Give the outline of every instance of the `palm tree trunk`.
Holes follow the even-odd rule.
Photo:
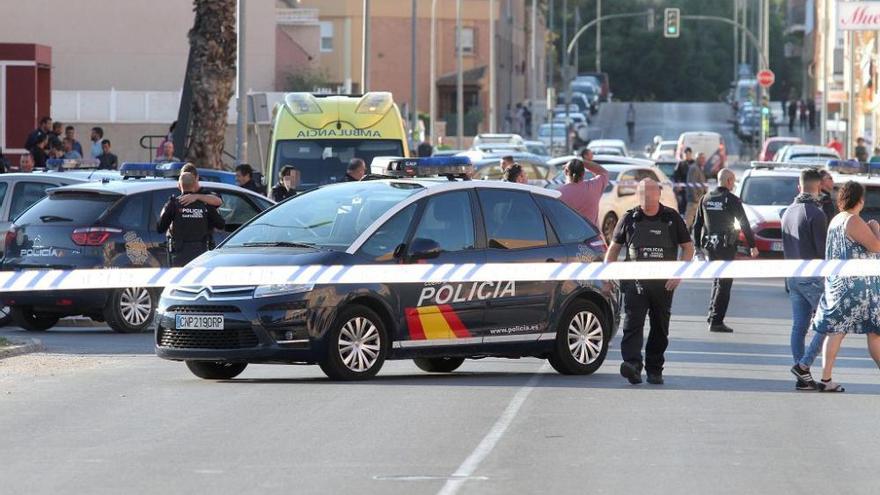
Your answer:
[[[236,0],[194,0],[195,19],[193,28],[189,31],[190,49],[194,58],[189,75],[192,91],[192,137],[187,158],[199,167],[210,168],[221,168],[229,101],[232,96],[236,73]]]

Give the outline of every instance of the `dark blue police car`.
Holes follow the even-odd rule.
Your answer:
[[[386,359],[413,359],[422,370],[451,373],[466,359],[490,356],[547,358],[561,374],[589,374],[600,368],[619,321],[616,285],[598,282],[514,282],[500,277],[498,281],[470,283],[386,284],[365,280],[360,284],[223,286],[177,286],[164,289],[157,310],[155,342],[158,357],[185,362],[194,375],[207,379],[230,379],[241,373],[249,363],[318,364],[331,379],[352,380],[375,376]],[[601,261],[605,248],[596,228],[559,200],[557,191],[505,182],[410,178],[368,180],[327,186],[291,198],[248,222],[216,249],[188,265],[200,267],[438,263]],[[472,169],[457,157],[440,159],[390,160],[377,171],[384,175],[459,175]]]
[[[170,196],[178,194],[177,182],[170,180],[155,178],[154,164],[124,164],[120,174],[132,180],[106,180],[77,184],[48,190],[47,195],[16,218],[5,235],[5,256],[2,262],[2,270],[144,267],[157,267],[166,265],[166,237],[156,232],[156,225],[161,209]],[[50,329],[61,317],[83,315],[105,322],[116,332],[140,332],[150,326],[160,291],[146,288],[126,288],[73,291],[21,292],[0,295],[0,306],[9,305],[14,324],[32,332]],[[215,242],[219,243],[239,226],[274,204],[267,198],[233,185],[211,182],[201,184],[208,191],[221,195],[223,203],[218,210],[226,221],[225,232],[215,232]]]

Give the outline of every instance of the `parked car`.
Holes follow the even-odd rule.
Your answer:
[[[568,126],[564,123],[559,123],[555,122],[551,124],[547,123],[539,125],[538,132],[538,139],[548,147],[553,155],[564,152],[566,147],[569,130]]]
[[[801,169],[788,167],[783,164],[781,167],[758,166],[746,170],[737,184],[735,192],[741,199],[752,230],[755,235],[757,247],[761,258],[783,258],[783,252],[781,226],[781,215],[797,195]],[[746,258],[749,254],[744,242],[744,237],[740,234],[741,240],[738,255]]]
[[[516,153],[512,155],[515,162],[522,166],[527,176],[528,183],[534,185],[541,187],[545,187],[555,171],[547,163],[542,157],[528,153]],[[483,155],[483,157],[477,160],[471,159],[474,169],[474,177],[479,179],[488,180],[501,180],[503,177],[503,172],[500,166],[500,160],[503,155],[499,154],[491,155]]]
[[[538,156],[545,159],[550,159],[551,154],[549,149],[546,144],[541,141],[535,140],[529,140],[525,142],[527,152]]]
[[[659,160],[674,160],[677,146],[677,141],[671,140],[662,141],[655,147],[650,156],[650,158],[656,161]]]
[[[177,181],[148,178],[147,179],[81,183],[47,190],[49,194],[17,217],[5,235],[6,254],[0,268],[12,271],[36,269],[80,269],[130,267],[161,267],[167,264],[165,235],[157,233],[156,226],[161,209],[169,197],[178,194]],[[0,295],[0,305],[10,306],[12,319],[16,325],[31,331],[44,331],[54,326],[61,317],[82,315],[106,322],[114,331],[126,333],[143,331],[150,325],[160,290],[140,288],[69,291],[18,292]],[[224,203],[217,209],[226,222],[225,230],[214,234],[214,242],[218,243],[238,227],[275,203],[264,197],[239,187],[220,183],[202,183],[203,188],[221,195]]]
[[[841,158],[836,151],[832,148],[821,146],[801,144],[794,144],[781,147],[776,154],[773,161],[777,162],[808,161],[814,161],[818,163]]]
[[[629,156],[629,153],[625,142],[620,139],[597,139],[590,141],[587,148],[593,150],[594,154]]]
[[[479,145],[496,144],[524,145],[524,139],[519,134],[505,133],[481,133],[474,137],[471,148],[476,149]]]
[[[773,161],[778,151],[787,145],[796,144],[801,144],[802,140],[797,137],[773,137],[766,140],[759,154],[759,160],[768,162]]]

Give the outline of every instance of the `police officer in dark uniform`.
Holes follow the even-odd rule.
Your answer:
[[[736,180],[735,174],[730,169],[722,169],[718,175],[718,187],[703,198],[695,220],[693,233],[696,244],[706,250],[709,260],[733,260],[736,256],[739,231],[734,223],[738,221],[751,252],[752,257],[758,256],[755,239],[740,199],[731,192]],[[708,318],[710,332],[731,333],[732,329],[723,323],[728,307],[733,279],[715,279],[711,296]]]
[[[665,360],[664,353],[668,345],[668,334],[673,294],[680,281],[676,279],[663,280],[624,280],[621,284],[625,317],[621,347],[623,361],[619,372],[632,384],[641,383],[643,330],[646,316],[650,317],[650,331],[645,350],[644,367],[647,373],[647,381],[652,384],[663,384],[662,372]],[[605,258],[606,263],[617,262],[621,249],[626,248],[626,261],[690,261],[695,250],[684,221],[676,210],[660,203],[660,184],[650,179],[645,179],[638,183],[639,206],[628,211],[615,228],[612,241]]]
[[[213,229],[223,229],[225,222],[214,207],[207,205],[201,201],[196,201],[185,206],[179,203],[176,197],[171,197],[162,209],[157,229],[160,234],[167,231],[168,261],[169,266],[176,267],[181,267],[213,247]],[[197,184],[195,177],[189,173],[181,173],[179,181],[181,194],[193,193]]]

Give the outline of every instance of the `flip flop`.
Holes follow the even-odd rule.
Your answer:
[[[837,383],[830,380],[826,382],[823,380],[818,383],[820,392],[841,393],[845,391],[844,387]]]

